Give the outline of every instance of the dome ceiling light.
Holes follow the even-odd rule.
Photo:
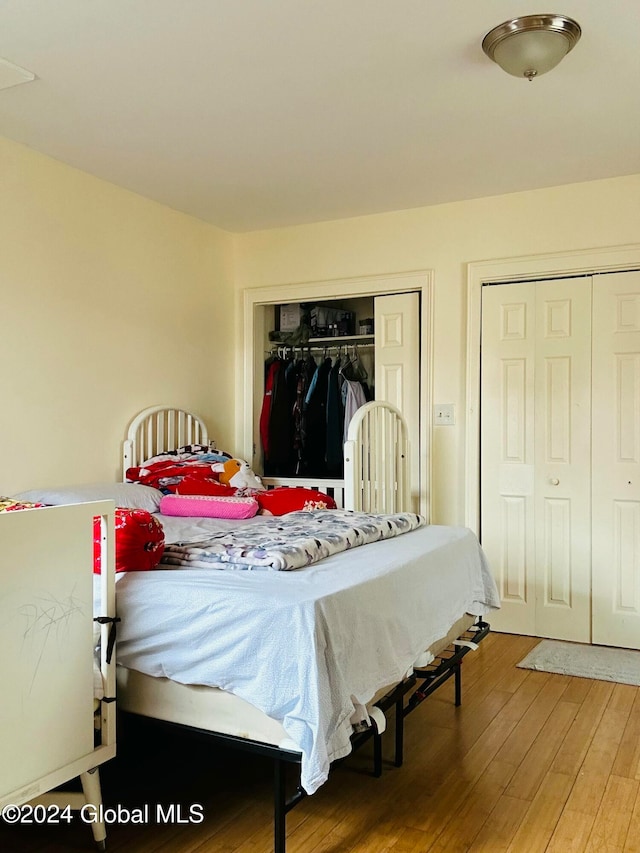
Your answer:
[[[576,21],[563,15],[551,14],[535,14],[509,20],[492,29],[483,39],[482,47],[487,56],[494,61],[509,74],[518,77],[524,77],[530,81],[554,68],[575,45],[581,37],[581,28]]]

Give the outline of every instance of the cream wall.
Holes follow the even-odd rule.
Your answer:
[[[189,407],[203,414],[220,446],[239,447],[241,430],[242,296],[243,288],[434,269],[434,401],[455,403],[457,426],[434,429],[432,521],[458,524],[464,520],[464,423],[466,336],[466,264],[473,261],[621,245],[640,242],[640,175],[378,215],[234,236],[0,138],[0,293],[1,297],[0,426],[0,494],[37,486],[116,478],[124,424],[139,408],[161,402]]]
[[[222,446],[233,438],[233,361],[235,357],[233,332],[233,237],[227,233],[66,166],[9,141],[0,139],[0,336],[1,344],[0,375],[0,495],[35,486],[112,480],[118,475],[119,451],[126,422],[141,408],[161,402],[191,407],[210,422],[212,434]]]
[[[640,175],[633,176],[351,219],[237,235],[235,284],[239,294],[245,288],[383,274],[426,269],[434,270],[434,356],[433,373],[434,403],[455,403],[457,419],[456,426],[433,429],[433,488],[431,509],[433,523],[464,524],[464,486],[466,359],[466,307],[467,263],[474,261],[552,253],[640,242]]]

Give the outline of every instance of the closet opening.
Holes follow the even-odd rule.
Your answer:
[[[427,488],[426,419],[421,419],[420,412],[430,409],[430,382],[424,378],[431,344],[430,279],[424,274],[409,274],[381,279],[320,283],[245,291],[245,347],[244,380],[245,387],[244,446],[251,450],[245,455],[268,487],[283,485],[308,485],[336,496],[339,504],[343,486],[343,447],[351,417],[360,406],[371,400],[390,402],[401,411],[410,428],[411,490],[416,510],[427,514]]]

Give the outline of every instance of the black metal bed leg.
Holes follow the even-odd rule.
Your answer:
[[[286,847],[286,815],[287,811],[286,794],[286,763],[280,759],[276,758],[274,760],[274,853],[285,853]]]
[[[402,698],[396,702],[395,717],[395,756],[394,763],[396,767],[401,767],[403,763],[404,737],[404,704]]]
[[[454,683],[455,685],[455,706],[458,707],[461,705],[462,697],[461,663],[461,660],[455,667]]]

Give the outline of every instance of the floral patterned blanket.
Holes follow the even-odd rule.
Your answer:
[[[400,535],[424,525],[425,521],[421,516],[411,513],[388,515],[370,514],[344,510],[314,510],[296,512],[243,526],[237,530],[221,532],[198,542],[166,544],[162,563],[192,568],[292,570],[307,566],[333,554],[366,544]]]

